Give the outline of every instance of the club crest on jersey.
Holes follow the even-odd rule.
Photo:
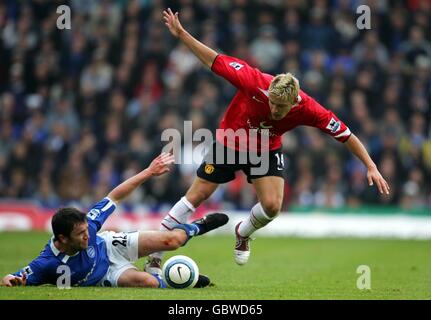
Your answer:
[[[211,174],[213,173],[215,169],[213,165],[209,164],[208,164],[204,166],[206,167],[205,168],[204,170],[206,174]]]
[[[341,125],[340,121],[337,121],[333,118],[332,117],[329,123],[326,128],[330,130],[333,133],[335,133],[340,130],[341,126]]]
[[[238,71],[239,70],[245,65],[243,65],[237,62],[232,62],[228,64],[230,65],[229,66],[233,67],[234,69]]]
[[[95,250],[93,246],[89,246],[86,250],[87,251],[87,255],[91,258],[94,258],[95,256]]]

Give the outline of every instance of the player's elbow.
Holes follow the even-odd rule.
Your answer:
[[[123,198],[123,197],[120,196],[118,192],[117,193],[115,189],[114,190],[110,192],[107,196],[107,198],[108,198],[114,202],[115,204],[119,204]]]

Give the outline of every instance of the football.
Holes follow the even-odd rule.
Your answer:
[[[182,255],[177,255],[168,259],[164,264],[162,270],[163,278],[167,286],[173,288],[178,289],[193,288],[197,282],[199,277],[199,269],[197,265],[194,260],[189,257]]]

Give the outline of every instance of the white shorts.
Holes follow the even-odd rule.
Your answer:
[[[138,261],[138,247],[139,231],[131,232],[122,232],[118,233],[111,231],[105,231],[97,234],[105,240],[110,265],[106,274],[98,284],[100,286],[105,286],[118,287],[117,281],[123,272],[129,269],[137,269],[133,262]]]

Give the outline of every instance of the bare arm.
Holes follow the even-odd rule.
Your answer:
[[[212,49],[208,47],[188,33],[182,26],[179,20],[178,15],[178,11],[174,14],[169,7],[168,9],[163,11],[163,17],[165,24],[168,28],[172,35],[174,36],[184,43],[196,56],[201,62],[210,69],[218,53]]]
[[[25,272],[21,277],[13,275],[10,274],[5,276],[0,284],[2,286],[12,287],[15,286],[25,286],[26,284],[26,280],[27,278]]]
[[[170,164],[174,163],[174,159],[173,155],[163,153],[152,161],[148,168],[145,169],[134,176],[126,180],[112,190],[108,195],[110,199],[117,203],[124,199],[143,183],[153,176],[158,176],[167,172],[170,171],[169,166]]]
[[[369,155],[367,151],[359,139],[353,134],[352,134],[346,142],[346,144],[349,150],[362,161],[367,168],[368,172],[367,173],[367,177],[370,187],[375,182],[380,192],[380,193],[384,193],[389,194],[390,187],[386,181],[382,176],[377,168],[377,167]]]

